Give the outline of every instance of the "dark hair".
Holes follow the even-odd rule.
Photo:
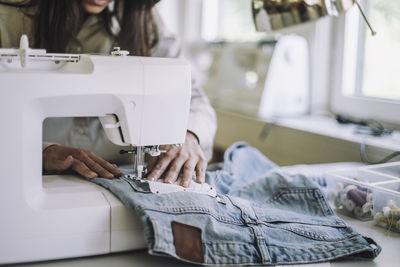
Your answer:
[[[115,9],[111,12],[107,7],[99,16],[103,16],[105,26],[109,34],[115,38],[116,44],[124,50],[128,50],[131,55],[147,56],[151,56],[151,49],[158,43],[158,35],[157,26],[152,13],[152,8],[158,0],[115,0]],[[74,42],[79,45],[76,37],[85,19],[85,12],[83,8],[81,0],[32,0],[31,4],[37,5],[37,12],[34,18],[34,35],[36,48],[44,48],[49,52],[57,53],[68,52],[69,45]],[[118,33],[113,33],[112,28],[113,17],[117,19],[121,29]]]

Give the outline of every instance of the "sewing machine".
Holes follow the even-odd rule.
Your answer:
[[[124,56],[124,51],[114,51],[114,56],[64,54],[50,54],[43,50],[30,49],[26,37],[22,37],[20,49],[0,49],[0,110],[2,125],[0,159],[1,172],[0,201],[1,222],[0,233],[0,264],[56,259],[109,253],[145,247],[142,226],[138,218],[108,191],[96,185],[72,175],[42,175],[42,122],[49,117],[99,117],[110,140],[116,144],[132,146],[128,152],[135,155],[134,176],[141,177],[144,171],[143,152],[154,156],[160,153],[159,144],[184,144],[190,103],[191,83],[190,65],[181,59],[150,58]]]

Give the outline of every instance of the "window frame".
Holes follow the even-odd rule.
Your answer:
[[[361,67],[364,62],[362,58],[365,38],[364,22],[355,5],[349,12],[337,18],[333,18],[333,38],[334,42],[332,52],[331,64],[332,68],[331,73],[331,110],[335,113],[348,115],[365,119],[368,118],[400,125],[400,101],[363,96],[351,95],[346,95],[342,93],[345,86],[349,86],[349,81],[345,81],[346,77],[356,79],[357,83],[353,83],[353,92],[361,92],[362,88],[362,72],[363,68]],[[349,45],[355,45],[357,50],[352,54],[356,57],[351,59],[354,65],[350,66],[344,63],[348,63]],[[359,40],[357,44],[351,43],[346,39],[346,34],[354,34],[355,31],[358,38],[353,38]],[[350,29],[352,22],[358,24],[357,29]],[[367,6],[368,1],[364,1],[362,6],[364,11]],[[355,68],[352,72],[349,68]]]

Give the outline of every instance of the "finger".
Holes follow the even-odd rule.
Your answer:
[[[186,157],[178,157],[174,159],[170,165],[168,171],[165,176],[164,181],[166,183],[172,184],[173,183],[178,179],[179,174],[187,159]]]
[[[205,174],[207,166],[207,161],[204,159],[202,159],[197,163],[196,168],[196,182],[200,184],[205,182]]]
[[[146,167],[147,167],[147,171],[150,172],[153,170],[159,158],[160,157],[152,157],[148,163]]]
[[[88,168],[88,166],[81,161],[77,159],[74,159],[74,161],[72,165],[72,170],[73,170],[79,174],[86,178],[94,178],[98,176],[97,173],[93,172],[92,170]]]
[[[165,171],[171,162],[174,157],[174,153],[169,153],[164,154],[165,156],[159,158],[156,164],[153,169],[148,176],[148,178],[146,179],[153,181],[157,181]]]
[[[75,157],[76,158],[86,165],[89,169],[96,173],[101,177],[108,178],[114,178],[114,175],[105,169],[96,162],[89,157],[87,153],[83,151],[79,151]]]
[[[118,166],[110,163],[94,154],[94,153],[90,151],[88,152],[87,152],[89,157],[94,161],[97,163],[104,169],[110,173],[114,176],[118,177],[123,176],[124,173],[116,167]],[[109,178],[114,178],[112,177],[106,177]]]
[[[192,159],[187,161],[186,161],[183,167],[183,175],[182,177],[181,186],[188,187],[193,178],[194,170],[195,172],[196,162],[197,160]]]
[[[55,161],[54,165],[57,171],[65,171],[71,167],[74,161],[74,159],[70,154],[68,157],[63,160],[55,160]]]
[[[46,160],[44,163],[44,170],[51,172],[51,171],[55,171],[59,172],[64,171],[70,168],[74,160],[72,156],[68,156],[67,158],[61,160],[59,159],[53,158],[55,159]]]

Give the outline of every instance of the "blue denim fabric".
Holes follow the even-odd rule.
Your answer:
[[[269,160],[258,151],[244,143],[240,142],[233,145],[225,152],[224,164],[212,165],[206,174],[206,182],[215,187],[219,193],[216,197],[186,192],[179,192],[159,195],[151,193],[147,182],[122,178],[112,180],[99,178],[90,180],[109,189],[127,206],[136,211],[144,223],[145,235],[150,253],[156,255],[168,255],[186,261],[194,261],[178,255],[174,243],[174,234],[171,225],[176,222],[201,230],[201,252],[203,256],[201,264],[257,265],[266,264],[292,264],[322,262],[340,258],[373,259],[380,253],[381,249],[373,240],[362,236],[335,215],[317,185],[302,175],[290,176],[281,171],[279,167]]]

